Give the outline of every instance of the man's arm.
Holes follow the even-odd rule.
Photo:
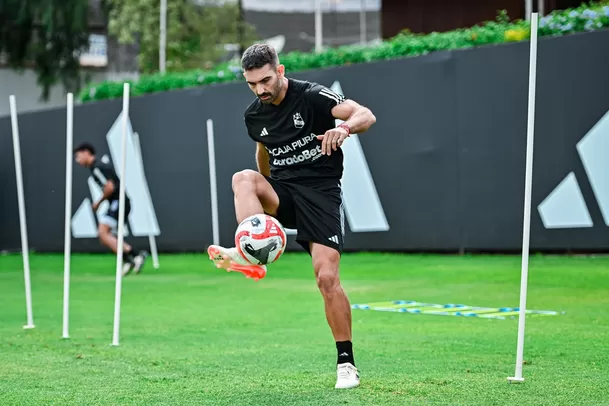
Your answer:
[[[101,203],[105,200],[109,199],[112,195],[115,189],[115,185],[113,181],[112,180],[108,180],[105,184],[103,188],[103,194],[101,198],[96,202],[92,206],[94,211],[97,211]]]
[[[351,133],[360,133],[365,132],[376,122],[376,118],[373,113],[369,109],[350,99],[345,99],[345,97],[322,85],[314,84],[306,93],[308,100],[316,110],[320,114],[344,121],[338,128],[331,129],[322,135],[318,135],[317,138],[322,141],[321,149],[323,154],[331,155],[332,150],[336,151]]]
[[[257,143],[256,154],[256,161],[259,172],[263,175],[269,177],[270,175],[270,158],[268,152],[262,143]]]
[[[331,113],[333,117],[345,121],[336,128],[328,130],[324,135],[319,135],[317,138],[322,141],[322,154],[331,155],[331,150],[336,151],[352,133],[361,133],[365,132],[376,122],[376,118],[370,109],[363,106],[352,100],[348,99],[337,105],[332,108]]]
[[[351,133],[361,133],[365,132],[376,122],[376,118],[370,109],[363,106],[352,100],[348,99],[333,108],[331,112],[334,118],[342,120],[349,128]]]

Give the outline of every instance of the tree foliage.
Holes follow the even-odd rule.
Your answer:
[[[242,42],[246,45],[256,39],[255,30],[251,25],[239,22],[238,16],[239,10],[235,4],[215,4],[203,6],[197,5],[189,0],[167,0],[166,35],[166,61],[167,71],[179,71],[212,67],[224,52],[220,45],[230,43],[238,43],[238,31],[241,23],[244,33]],[[121,44],[139,44],[138,65],[143,74],[157,71],[159,67],[160,0],[108,0],[110,10],[109,15],[109,33],[117,37]]]
[[[37,82],[42,89],[42,99],[47,100],[52,86],[60,82],[71,91],[78,91],[80,87],[80,73],[79,52],[88,45],[87,0],[0,0],[0,52],[9,67],[20,70],[32,65],[38,76]]]

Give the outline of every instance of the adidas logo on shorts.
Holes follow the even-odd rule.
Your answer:
[[[266,128],[267,127],[264,127],[260,135],[262,138],[262,136],[266,136],[270,134],[268,132]]]
[[[328,239],[336,244],[339,244],[339,240],[337,235],[331,237]]]

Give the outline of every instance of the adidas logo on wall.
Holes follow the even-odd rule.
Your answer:
[[[125,190],[130,198],[132,208],[129,217],[125,219],[125,236],[131,234],[136,237],[143,236],[156,236],[160,235],[160,230],[146,179],[137,135],[133,133],[131,122],[128,120],[127,130],[126,169]],[[97,226],[91,204],[102,196],[102,190],[90,176],[87,180],[92,200],[85,198],[73,216],[71,222],[73,238],[94,238],[98,236]],[[120,175],[121,169],[118,163],[121,161],[122,141],[122,111],[108,132],[106,138],[116,173]],[[98,214],[105,213],[108,208],[108,202],[104,201],[98,210]],[[105,155],[100,159],[106,163],[110,161],[109,156]]]
[[[606,225],[609,227],[609,110],[599,121],[577,144],[577,149]],[[588,228],[594,225],[584,199],[578,182],[574,172],[570,172],[563,180],[538,206],[539,213],[545,228],[549,229],[574,228]]]

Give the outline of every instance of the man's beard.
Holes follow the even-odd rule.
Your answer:
[[[260,100],[263,104],[271,104],[276,100],[282,89],[282,83],[280,80],[276,88],[272,90],[274,91],[271,93],[263,93],[262,95],[258,96]],[[270,96],[266,99],[263,99],[263,97],[267,97],[265,96]]]
[[[263,94],[258,96],[260,101],[264,104],[271,104],[276,98],[277,97],[270,93],[265,93]],[[268,98],[265,97],[269,96],[268,97]]]

